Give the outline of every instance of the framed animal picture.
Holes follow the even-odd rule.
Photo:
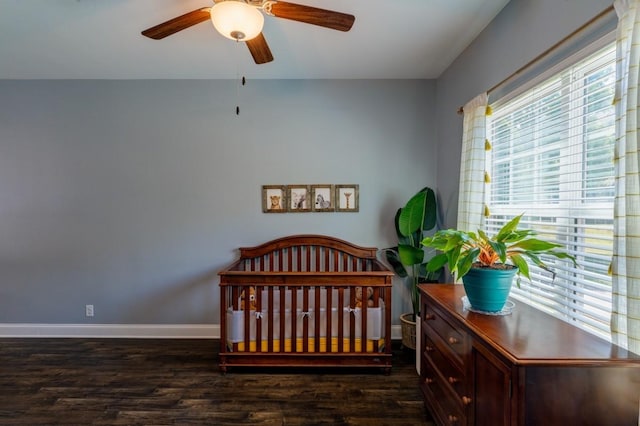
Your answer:
[[[307,212],[311,211],[311,193],[309,185],[287,185],[287,203],[289,212]]]
[[[321,184],[311,185],[311,197],[312,203],[311,207],[313,212],[335,212],[334,189],[333,185],[326,184],[326,185]]]
[[[359,185],[355,184],[351,184],[349,185],[335,185],[335,195],[336,211],[341,212],[359,212]]]
[[[262,207],[264,213],[285,213],[287,210],[287,195],[286,186],[282,185],[262,185]]]

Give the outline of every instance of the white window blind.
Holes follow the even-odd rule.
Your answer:
[[[612,226],[613,222],[615,113],[613,105],[615,74],[615,46],[612,44],[561,71],[518,96],[503,103],[492,104],[493,114],[488,119],[488,135],[492,146],[488,160],[491,180],[487,203],[491,214],[486,221],[487,232],[494,233],[507,221],[519,214],[524,213],[521,225],[536,229],[541,237],[563,244],[568,252],[576,256],[578,269],[572,263],[551,258],[545,259],[557,275],[532,267],[532,282],[523,278],[520,289],[513,288],[512,296],[610,340],[611,280],[608,271],[612,253]]]

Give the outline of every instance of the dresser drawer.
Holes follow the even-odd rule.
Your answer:
[[[421,381],[421,388],[433,415],[438,419],[437,424],[454,425],[458,426],[468,424],[462,403],[458,403],[458,398],[454,398],[449,387],[443,382],[437,373],[434,365],[433,365],[428,358],[422,367],[423,371],[423,375]]]
[[[422,316],[423,327],[428,327],[436,333],[451,351],[453,357],[460,366],[463,366],[464,357],[468,352],[468,334],[452,325],[440,311],[429,304],[425,303],[422,307],[423,317]]]
[[[436,336],[433,340],[428,331],[424,337],[425,341],[423,354],[425,360],[430,360],[435,368],[440,374],[442,380],[446,382],[451,389],[457,394],[461,401],[466,394],[466,381],[461,368],[452,362],[447,348],[443,348],[443,342],[442,344]]]

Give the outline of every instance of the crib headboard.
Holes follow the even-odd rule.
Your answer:
[[[258,246],[240,248],[240,259],[220,274],[251,271],[262,272],[314,273],[337,272],[377,272],[393,275],[376,257],[377,248],[362,247],[334,237],[319,235],[294,235],[273,240]]]

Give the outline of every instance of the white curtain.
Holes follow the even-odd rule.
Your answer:
[[[482,227],[485,210],[486,149],[489,145],[486,139],[486,118],[488,102],[487,92],[479,95],[464,105],[463,134],[460,173],[457,228],[461,230],[475,231]]]
[[[612,338],[615,343],[636,353],[640,353],[640,177],[639,173],[640,157],[638,138],[638,125],[640,116],[638,108],[639,94],[638,90],[640,55],[640,0],[615,0],[614,6],[619,19],[617,30],[617,76],[615,101],[616,105],[616,149],[615,156],[616,178],[616,194],[614,212],[614,241],[612,271],[613,287],[612,326]]]

